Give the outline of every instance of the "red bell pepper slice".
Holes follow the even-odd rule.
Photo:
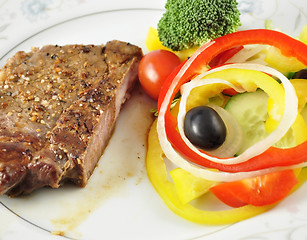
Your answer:
[[[210,66],[211,67],[215,67],[224,64],[232,57],[245,47],[241,46],[238,46],[225,51],[219,54],[211,60],[209,64]]]
[[[256,206],[263,206],[275,203],[283,199],[290,194],[291,191],[298,182],[298,180],[293,170],[289,169],[284,171],[274,172],[256,177],[233,182],[227,182],[219,184],[209,189],[211,192],[224,203],[232,207],[240,207],[249,204]]]
[[[281,50],[282,54],[289,57],[295,57],[305,65],[307,65],[307,45],[278,31],[263,29],[255,29],[232,33],[216,39],[211,42],[204,45],[197,51],[197,55],[187,69],[182,69],[186,66],[179,67],[171,74],[164,84],[161,90],[158,102],[159,110],[162,104],[167,104],[167,110],[163,116],[165,123],[166,134],[169,140],[177,151],[184,156],[190,161],[205,167],[218,169],[222,171],[231,172],[251,171],[258,170],[270,167],[281,166],[287,166],[304,162],[306,160],[305,156],[307,153],[307,141],[296,147],[287,149],[280,149],[272,147],[260,155],[256,156],[245,162],[239,164],[227,165],[213,162],[194,153],[184,142],[176,129],[177,121],[175,117],[170,114],[170,104],[175,95],[179,90],[181,85],[189,81],[195,75],[199,74],[210,62],[214,57],[223,52],[232,48],[249,44],[264,44],[273,46]],[[174,83],[174,88],[170,90],[170,86]],[[170,97],[167,96],[169,91],[172,91]]]

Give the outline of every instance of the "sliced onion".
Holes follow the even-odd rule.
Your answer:
[[[225,69],[234,68],[249,69],[261,71],[277,77],[280,79],[284,86],[285,92],[285,107],[283,116],[276,130],[274,131],[267,137],[246,150],[240,156],[232,158],[227,158],[222,160],[217,158],[211,157],[205,154],[205,158],[215,162],[223,161],[224,164],[234,164],[246,161],[255,156],[261,154],[281,138],[288,130],[296,119],[297,113],[297,107],[292,107],[297,105],[298,100],[294,89],[290,82],[280,73],[274,69],[264,66],[256,64],[249,64],[244,63],[238,64],[225,65],[221,67],[213,69],[198,76],[195,80],[200,79],[210,73],[220,71]],[[188,60],[183,69],[179,72],[166,95],[165,100],[161,106],[158,118],[157,130],[161,147],[166,157],[176,165],[196,176],[215,181],[234,181],[257,176],[274,171],[278,171],[283,169],[301,167],[307,165],[307,162],[297,165],[282,167],[275,167],[256,171],[235,173],[221,172],[215,172],[211,171],[206,168],[200,167],[190,163],[174,150],[170,142],[168,141],[165,129],[165,115],[168,105],[167,101],[171,99],[172,93],[181,77],[193,61],[201,51],[197,51],[193,58]]]
[[[295,90],[292,85],[286,77],[282,74],[276,70],[269,67],[256,64],[243,63],[241,64],[232,64],[226,65],[213,69],[202,74],[193,79],[191,82],[185,84],[186,86],[182,88],[182,97],[180,103],[179,111],[177,119],[179,132],[182,138],[186,145],[188,145],[190,149],[202,157],[216,163],[221,163],[229,165],[241,163],[246,161],[255,156],[259,155],[265,151],[283,137],[287,132],[295,120],[298,112],[297,105],[298,107],[298,101]],[[207,154],[200,151],[194,146],[189,141],[186,137],[183,130],[183,122],[185,111],[187,98],[191,90],[194,88],[205,84],[218,83],[217,79],[201,79],[211,73],[227,69],[231,69],[230,68],[255,70],[267,73],[274,76],[278,77],[282,82],[284,86],[285,94],[285,108],[283,116],[276,130],[271,133],[265,138],[256,143],[244,151],[243,153],[236,157],[222,159],[213,157]],[[238,89],[233,86],[229,85],[236,90]]]
[[[187,99],[193,89],[200,86],[215,84],[221,84],[225,85],[225,88],[233,88],[238,92],[242,92],[243,90],[229,82],[222,79],[201,79],[197,81],[193,80],[181,86],[181,95],[182,93],[177,119],[178,125],[178,129],[181,136],[184,141],[193,151],[206,158],[212,161],[216,160],[215,156],[220,158],[226,158],[232,157],[239,149],[241,145],[242,141],[242,136],[243,134],[241,128],[237,122],[227,111],[222,108],[215,105],[209,105],[215,110],[216,110],[223,120],[226,125],[227,130],[227,134],[226,141],[218,149],[211,151],[207,151],[208,155],[202,152],[193,144],[189,140],[186,136],[184,132],[184,120],[186,113],[186,107]],[[226,161],[223,159],[220,161],[223,163]]]
[[[227,131],[227,135],[224,143],[218,148],[214,150],[207,151],[208,154],[221,158],[228,158],[233,156],[238,152],[241,147],[243,143],[243,132],[241,127],[236,119],[227,111],[223,108],[216,105],[210,104],[207,105],[212,108],[217,112],[224,122],[226,126]]]
[[[179,71],[173,80],[168,90],[160,107],[157,122],[157,130],[160,144],[162,148],[163,152],[167,154],[166,156],[170,159],[178,157],[178,155],[174,150],[172,147],[171,143],[168,141],[165,128],[165,115],[168,109],[168,102],[172,101],[172,94],[174,91],[178,83],[184,74],[191,65],[193,62],[202,52],[204,50],[216,42],[212,41],[211,41],[206,43],[196,50],[194,54],[188,59]],[[209,69],[203,69],[205,70],[203,71],[207,70]]]
[[[217,172],[207,168],[203,168],[193,164],[187,161],[180,163],[180,165],[175,164],[179,167],[192,174],[193,176],[203,178],[211,181],[222,182],[231,182],[246,179],[255,177],[263,175],[270,173],[284,170],[289,169],[295,169],[305,167],[307,166],[307,162],[302,163],[289,166],[284,166],[268,168],[254,171],[246,172],[240,172],[234,173],[219,171]]]
[[[225,62],[228,63],[240,63],[248,61],[248,59],[254,56],[259,53],[264,49],[267,47],[267,46],[259,44],[259,45],[246,46],[241,50]],[[263,61],[264,63],[266,62],[264,61]]]

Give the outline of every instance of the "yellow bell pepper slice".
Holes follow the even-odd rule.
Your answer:
[[[306,66],[294,57],[292,57],[284,56],[279,49],[276,48],[271,46],[267,50],[265,58],[265,63],[266,61],[269,65],[283,73],[294,72],[296,72],[306,67]],[[306,44],[307,44],[307,25],[305,25],[302,30],[299,36],[299,40]]]
[[[176,214],[190,221],[203,224],[217,225],[222,224],[229,224],[244,220],[260,214],[273,208],[277,203],[270,205],[258,207],[250,205],[245,206],[228,210],[214,211],[208,211],[199,209],[188,203],[184,204],[180,199],[175,184],[168,179],[166,167],[163,158],[163,152],[159,143],[158,136],[156,129],[156,120],[150,128],[148,139],[148,149],[146,159],[146,167],[148,176],[155,189],[167,206]],[[293,191],[299,188],[307,179],[307,167],[297,171],[299,183],[294,187]]]
[[[305,122],[301,114],[299,112],[295,121],[292,125],[291,127],[284,137],[279,140],[274,146],[278,148],[287,148],[294,147],[306,141],[307,141],[307,127]]]
[[[260,88],[269,95],[269,103],[271,106],[269,113],[268,111],[269,116],[266,122],[265,128],[267,132],[272,132],[277,127],[282,116],[284,111],[284,98],[285,96],[283,87],[274,79],[268,75],[264,73],[255,70],[241,69],[226,69],[218,72],[214,72],[209,74],[204,77],[205,79],[214,78],[219,78],[227,81],[231,83],[236,86],[239,86],[249,92],[254,92],[258,88]],[[201,105],[206,104],[209,98],[215,95],[227,87],[222,84],[209,84],[211,85],[206,85],[193,89],[190,94],[187,101],[187,111],[192,108]]]
[[[177,168],[170,171],[170,174],[173,180],[176,187],[178,196],[180,200],[184,205],[208,192],[210,188],[211,187],[216,184],[218,183],[214,181],[210,181],[202,178],[196,177],[191,174],[180,168]]]
[[[161,49],[170,51],[174,52],[172,50],[164,46],[163,45],[161,41],[159,40],[158,33],[157,29],[150,27],[147,33],[146,39],[145,41],[147,49],[150,51]]]
[[[150,27],[147,33],[145,44],[146,42],[146,46],[149,51],[150,51],[162,49],[163,50],[167,50],[172,52],[176,54],[181,60],[182,61],[186,60],[189,57],[199,48],[198,46],[190,48],[191,49],[186,49],[179,51],[173,51],[170,49],[164,46],[163,45],[161,41],[159,40],[158,33],[157,29]]]
[[[304,64],[303,64],[298,60],[294,57],[290,57],[286,56],[283,55],[280,50],[272,46],[268,48],[265,58],[265,62],[266,62],[272,67],[276,69],[281,72],[285,73],[292,72],[296,72],[306,67],[305,66]]]
[[[168,180],[166,166],[163,159],[163,152],[159,143],[156,127],[156,120],[150,130],[148,138],[148,149],[146,159],[146,167],[148,176],[152,184],[167,206],[176,214],[186,219],[197,223],[208,224],[227,224],[237,222],[260,214],[270,209],[275,206],[275,204],[261,207],[257,207],[249,205],[228,210],[216,211],[207,211],[199,209],[188,203],[184,205],[179,198],[175,184]]]
[[[296,94],[298,98],[298,110],[301,111],[307,102],[307,79],[292,79],[290,80],[294,88],[295,88]]]
[[[303,26],[303,28],[299,36],[299,40],[304,43],[307,44],[307,25]]]
[[[228,81],[237,86],[242,86],[247,91],[251,92],[255,91],[258,87],[264,90],[269,95],[268,106],[268,112],[269,116],[265,124],[265,128],[268,133],[272,132],[278,125],[284,110],[284,88],[276,80],[264,73],[255,70],[235,69],[229,69],[209,74],[203,78],[220,78]],[[198,87],[192,90],[187,102],[187,110],[197,106],[208,104],[209,99],[222,91],[227,87],[223,84],[211,84]],[[275,146],[280,148],[289,147],[293,147],[307,140],[307,127],[300,113],[298,114],[296,120],[289,131]],[[302,79],[292,80],[291,81],[296,90],[299,101],[299,106],[303,107],[307,101],[307,80]]]

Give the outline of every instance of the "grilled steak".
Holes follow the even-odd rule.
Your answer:
[[[113,40],[102,46],[87,45],[45,46],[40,49],[34,48],[30,53],[20,52],[10,58],[0,72],[0,194],[6,194],[12,196],[30,193],[35,189],[47,186],[57,188],[65,181],[71,181],[80,186],[85,186],[106,146],[111,135],[122,104],[125,102],[137,78],[137,68],[142,55],[141,49],[131,44]]]

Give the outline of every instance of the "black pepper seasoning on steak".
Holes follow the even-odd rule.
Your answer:
[[[13,196],[29,193],[38,188],[48,186],[55,188],[59,187],[64,180],[74,181],[78,186],[85,186],[112,133],[121,106],[129,96],[131,90],[137,78],[137,68],[142,55],[141,49],[133,45],[114,40],[109,42],[104,46],[85,45],[45,46],[40,49],[34,47],[30,53],[19,52],[9,59],[0,72],[0,194],[7,194]]]

